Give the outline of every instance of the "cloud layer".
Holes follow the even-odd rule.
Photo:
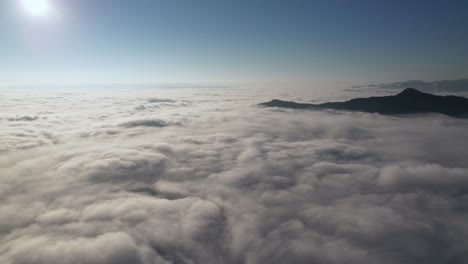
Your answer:
[[[468,209],[468,143],[464,139],[468,126],[468,121],[437,115],[393,117],[359,113],[294,111],[256,108],[255,104],[269,96],[255,91],[192,90],[179,92],[166,91],[136,92],[129,95],[104,93],[68,94],[46,93],[28,96],[11,93],[0,98],[7,110],[0,120],[0,232],[0,263],[249,263],[464,263],[468,262],[467,225]]]

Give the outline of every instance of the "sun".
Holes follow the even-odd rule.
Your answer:
[[[40,17],[44,17],[48,16],[51,12],[51,5],[49,1],[50,0],[21,0],[21,3],[23,7],[28,14],[32,16]]]

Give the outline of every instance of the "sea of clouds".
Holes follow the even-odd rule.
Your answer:
[[[0,263],[25,264],[81,263],[85,264],[216,263],[236,264],[291,263],[367,263],[386,264],[409,263],[468,263],[468,120],[433,114],[406,116],[384,116],[376,114],[323,111],[308,111],[260,108],[255,104],[275,98],[310,102],[347,99],[359,95],[352,92],[293,92],[198,88],[194,89],[152,89],[133,91],[8,91],[0,95]]]

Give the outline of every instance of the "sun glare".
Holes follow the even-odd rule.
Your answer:
[[[21,3],[26,12],[31,16],[44,17],[49,15],[51,11],[51,6],[49,0],[21,0]]]

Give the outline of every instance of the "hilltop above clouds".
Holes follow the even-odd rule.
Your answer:
[[[455,117],[464,117],[468,116],[468,99],[457,96],[439,96],[421,92],[413,88],[407,88],[400,93],[393,96],[386,96],[362,98],[357,98],[343,102],[330,102],[319,104],[298,103],[279,100],[273,100],[259,105],[269,107],[277,107],[297,109],[308,109],[312,110],[329,109],[366,112],[373,113],[377,113],[390,115],[405,114],[439,113]]]

